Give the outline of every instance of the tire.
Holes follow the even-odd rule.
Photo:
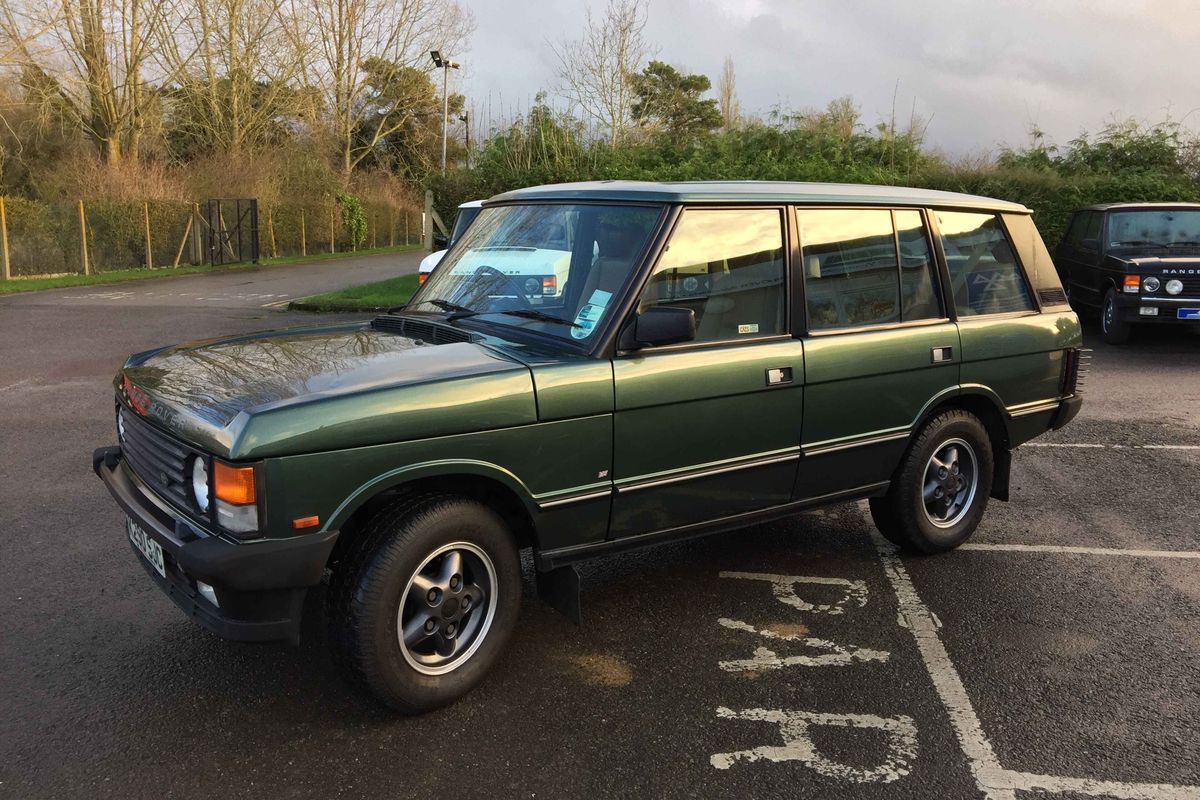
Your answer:
[[[984,514],[992,488],[994,463],[991,441],[985,428],[978,418],[963,410],[955,409],[940,413],[926,424],[909,447],[894,476],[887,495],[869,500],[873,520],[882,535],[900,548],[926,554],[946,552],[960,545],[970,537]],[[946,468],[945,474],[940,474],[935,455]],[[928,485],[932,506],[927,506],[925,495]]]
[[[522,591],[520,562],[512,535],[498,514],[477,501],[449,495],[436,494],[402,498],[375,513],[339,563],[330,582],[329,602],[330,637],[334,657],[350,681],[396,711],[409,715],[451,704],[478,684],[499,656],[517,620]],[[402,630],[410,633],[408,644],[402,640]]]
[[[1131,332],[1131,324],[1117,319],[1118,309],[1116,302],[1117,294],[1115,288],[1109,288],[1105,295],[1100,318],[1102,338],[1107,344],[1119,345],[1128,343]]]

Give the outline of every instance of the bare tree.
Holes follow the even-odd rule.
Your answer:
[[[648,15],[648,0],[610,0],[603,17],[597,21],[589,8],[586,14],[582,38],[550,45],[559,62],[558,76],[561,90],[590,119],[605,129],[609,136],[611,145],[615,147],[631,125],[631,109],[634,99],[630,80],[653,53],[643,35]]]
[[[152,48],[153,0],[0,0],[0,30],[11,55],[7,58],[29,76],[36,76],[42,90],[40,99],[62,105],[95,144],[101,156],[112,164],[126,156],[136,158],[150,108],[156,100],[146,87],[144,74]]]
[[[717,95],[718,105],[723,121],[723,129],[727,131],[737,129],[741,123],[741,110],[736,91],[736,76],[733,62],[731,56],[726,56],[717,85]]]
[[[306,54],[301,64],[306,84],[320,94],[323,114],[338,149],[339,161],[346,177],[381,141],[412,120],[406,113],[383,113],[373,105],[364,64],[370,58],[383,59],[395,65],[430,69],[428,51],[438,49],[453,57],[474,26],[470,13],[451,0],[293,0],[291,17],[299,52]],[[373,119],[375,125],[363,125]]]
[[[300,73],[301,57],[284,12],[286,0],[175,0],[158,5],[162,23],[156,53],[157,61],[167,74],[176,76],[176,84],[169,93],[173,106],[172,123],[177,132],[195,141],[235,154],[249,146],[267,143],[278,128],[286,106],[295,105],[296,81]]]

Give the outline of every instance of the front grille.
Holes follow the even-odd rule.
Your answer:
[[[479,337],[472,333],[449,325],[396,315],[380,315],[371,321],[374,329],[394,333],[434,345],[474,341]]]
[[[191,458],[195,451],[159,430],[135,413],[118,403],[117,408],[119,444],[126,461],[135,474],[162,497],[184,509],[190,508],[190,479],[188,474]]]
[[[1200,276],[1189,275],[1187,276],[1177,276],[1173,278],[1182,281],[1183,286],[1183,290],[1179,296],[1192,298],[1196,297],[1200,297]],[[1174,277],[1165,274],[1162,279],[1163,286]]]

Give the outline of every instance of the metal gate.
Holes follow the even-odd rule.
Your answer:
[[[204,205],[204,221],[206,225],[206,244],[209,262],[214,266],[249,261],[257,263],[259,259],[259,239],[257,199],[209,199]]]

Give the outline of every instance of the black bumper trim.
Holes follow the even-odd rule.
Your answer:
[[[1082,398],[1079,394],[1063,399],[1050,423],[1050,430],[1059,430],[1073,420],[1080,410],[1082,405]]]
[[[193,620],[223,637],[243,641],[298,639],[301,612],[306,591],[321,581],[329,555],[339,534],[337,530],[285,539],[243,543],[233,543],[215,536],[198,537],[190,524],[177,519],[173,530],[162,511],[150,504],[122,468],[120,448],[97,449],[93,455],[93,468],[124,512],[147,532],[163,549],[168,565],[166,578],[161,577],[139,553],[138,560],[164,592]],[[221,607],[215,607],[197,593],[194,583],[197,579],[213,587]]]

